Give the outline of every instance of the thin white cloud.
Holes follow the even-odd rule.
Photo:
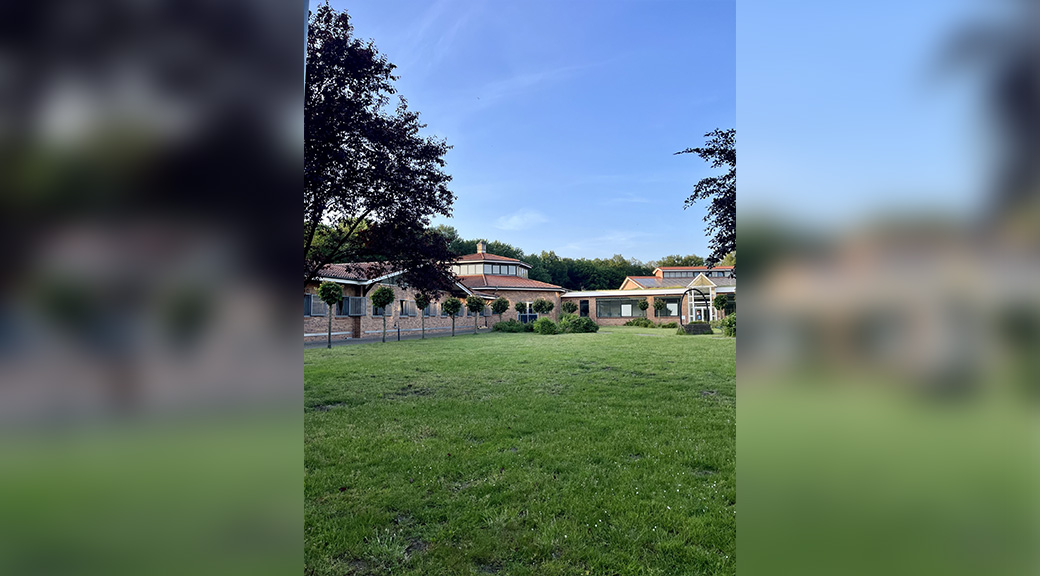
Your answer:
[[[401,32],[402,46],[397,56],[401,68],[413,71],[420,69],[425,73],[431,72],[437,63],[447,56],[455,39],[464,27],[480,9],[479,3],[462,3],[449,0],[437,0],[428,7],[421,17],[414,21],[413,25]]]
[[[537,225],[548,221],[547,217],[536,211],[524,209],[514,213],[508,216],[504,216],[497,219],[496,226],[498,229],[516,231],[521,230],[525,230]]]
[[[571,254],[582,255],[576,257],[608,257],[613,254],[629,251],[641,246],[647,239],[656,237],[656,234],[636,231],[617,231],[593,237],[583,238],[560,247],[557,251],[560,255]]]
[[[646,204],[651,203],[650,199],[644,196],[642,196],[635,194],[630,193],[620,196],[608,199],[603,202],[605,204],[629,204],[627,203]]]

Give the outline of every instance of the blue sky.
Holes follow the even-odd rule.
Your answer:
[[[375,1],[330,3],[337,9],[347,9],[358,36],[373,39],[380,51],[398,66],[398,89],[428,125],[427,132],[444,138],[454,147],[446,157],[456,199],[454,218],[436,221],[456,227],[464,238],[484,237],[511,243],[530,253],[549,249],[565,257],[608,257],[616,253],[646,261],[674,253],[707,255],[702,208],[681,209],[695,181],[714,172],[695,155],[672,156],[675,151],[703,143],[703,134],[715,128],[732,128],[736,123],[735,0],[569,1],[503,1],[451,0],[391,2]]]
[[[942,63],[955,35],[966,26],[997,16],[994,0],[875,0],[868,2],[738,0],[737,76],[741,170],[738,192],[738,220],[745,221],[751,214],[764,212],[792,221],[832,230],[891,215],[966,216],[982,207],[992,143],[979,97],[979,77],[968,70],[944,70]]]

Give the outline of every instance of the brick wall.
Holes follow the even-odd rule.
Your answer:
[[[333,317],[332,330],[334,337],[340,339],[354,337],[379,337],[383,329],[383,316],[372,316],[372,305],[368,297],[378,286],[374,286],[363,295],[361,286],[344,285],[344,296],[366,296],[366,314],[361,317]],[[397,298],[386,316],[387,337],[396,337],[398,327],[409,334],[420,332],[423,321],[422,310],[416,310],[417,316],[401,316],[400,299],[414,302],[415,292],[409,289],[391,285]],[[512,306],[518,301],[533,301],[541,297],[554,302],[554,310],[548,315],[557,320],[559,316],[560,296],[558,292],[496,290],[482,292],[490,295],[504,297],[510,301],[510,307],[502,316],[502,320],[517,319],[517,313]],[[320,341],[326,339],[327,321],[325,316],[304,317],[305,341]],[[450,332],[452,323],[450,317],[441,316],[441,303],[451,295],[444,294],[436,303],[436,316],[425,317],[425,329],[429,332],[439,333]],[[493,314],[477,318],[478,329],[488,329],[499,321],[498,315]],[[465,329],[472,330],[474,320],[472,316],[455,317],[456,330]],[[316,294],[318,283],[305,288],[305,293]],[[460,298],[463,302],[465,310],[465,298]],[[312,337],[305,334],[317,334]]]

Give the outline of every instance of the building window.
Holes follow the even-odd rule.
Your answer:
[[[414,301],[404,300],[400,300],[400,317],[412,317],[417,316],[417,312],[416,305]]]
[[[619,298],[598,298],[596,301],[596,315],[601,318],[628,317],[646,317],[645,312],[639,309],[638,304],[639,300],[635,299]]]
[[[373,306],[372,311],[372,316],[377,317],[388,316],[392,316],[392,311],[388,314],[385,307],[379,307]]]
[[[437,315],[436,308],[436,304],[432,302],[423,310],[423,315],[426,317],[433,317]]]
[[[657,298],[654,300],[660,300],[664,301],[666,305],[665,308],[657,312],[657,317],[674,317],[679,315],[679,298]]]
[[[326,304],[319,299],[315,295],[305,294],[305,316],[325,316],[326,310]]]

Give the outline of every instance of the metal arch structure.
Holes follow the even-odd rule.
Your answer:
[[[682,303],[686,298],[688,294],[695,292],[699,295],[704,297],[706,302],[708,302],[708,306],[711,306],[710,297],[709,299],[710,293],[706,294],[698,287],[689,287],[684,291],[680,301],[679,324],[681,328],[683,325],[682,316]],[[691,314],[691,322],[693,321]]]

